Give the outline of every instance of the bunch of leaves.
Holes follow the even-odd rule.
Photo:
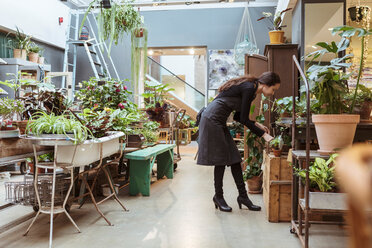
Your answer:
[[[243,177],[246,179],[250,179],[254,176],[259,176],[261,173],[261,167],[263,160],[263,152],[265,145],[265,140],[261,137],[259,137],[248,129],[245,141],[248,147],[248,156],[246,160],[247,165],[246,169],[243,173]],[[260,104],[260,108],[259,115],[256,116],[256,121],[262,124],[265,120],[264,114],[268,109],[268,105],[263,103],[266,99],[264,96]],[[250,114],[254,114],[255,105],[251,105]]]
[[[282,138],[280,134],[279,136],[277,136],[272,140],[270,141],[270,145],[273,149],[280,150],[282,149],[284,143]]]
[[[18,71],[18,73],[17,74],[13,73],[6,73],[7,76],[11,77],[11,79],[3,81],[0,81],[0,84],[4,85],[10,88],[14,91],[16,96],[19,90],[22,86],[26,86],[29,85],[34,84],[38,81],[36,81],[32,79],[26,79],[25,76],[32,75],[26,72]]]
[[[38,156],[38,161],[41,162],[49,162],[54,161],[54,152],[49,152],[51,153],[46,153]]]
[[[194,128],[195,126],[195,121],[189,116],[188,115],[184,115],[180,122],[179,128],[183,129],[184,128]]]
[[[269,27],[269,30],[280,30],[284,27],[286,27],[286,25],[282,25],[283,19],[283,14],[288,11],[292,9],[293,8],[288,8],[286,9],[276,13],[273,19],[272,17],[272,13],[270,12],[262,12],[263,16],[256,21],[260,21],[264,19],[268,19],[270,21],[271,27]]]
[[[14,49],[21,49],[28,50],[31,42],[31,36],[28,36],[24,34],[22,30],[20,30],[16,25],[16,31],[14,40],[9,40],[10,46],[11,47]],[[8,36],[12,33],[8,33],[7,36]]]
[[[152,108],[156,108],[157,105],[164,105],[164,100],[166,100],[166,96],[168,92],[174,91],[174,88],[169,88],[169,84],[161,84],[149,81],[145,81],[145,91],[142,95],[143,98],[144,96],[145,104],[145,108],[147,109]]]
[[[113,117],[111,116],[112,110],[110,109],[105,109],[101,111],[96,109],[84,109],[82,115],[80,115],[80,117],[85,126],[89,129],[93,136],[93,137],[98,138],[105,136],[108,131],[112,131],[113,129]]]
[[[167,111],[168,105],[165,103],[161,106],[159,102],[158,101],[155,105],[155,107],[150,107],[146,109],[146,113],[148,114],[150,120],[154,121],[158,121],[159,122],[163,120],[164,120],[165,114],[166,109]]]
[[[0,98],[0,117],[1,115],[3,119],[12,119],[13,115],[16,114],[20,114],[23,112],[24,106],[22,102],[22,101],[16,99],[4,98]]]
[[[113,79],[103,82],[93,77],[88,81],[84,81],[79,84],[81,89],[76,93],[76,97],[81,101],[82,108],[95,108],[102,111],[104,108],[117,109],[126,109],[130,112],[137,112],[137,105],[129,101],[129,97],[132,93],[126,88],[128,87],[124,84],[130,80],[121,80],[123,81]]]
[[[28,49],[28,52],[33,53],[39,53],[40,51],[40,47],[38,46],[33,42],[31,42]]]
[[[43,134],[64,134],[67,138],[72,140],[74,144],[83,143],[87,139],[90,132],[88,128],[80,123],[74,116],[63,115],[57,116],[54,113],[48,114],[44,112],[38,112],[33,115],[31,121],[29,121],[26,128],[26,132],[29,134],[31,133],[32,135],[39,136]],[[74,135],[72,136],[68,134]]]
[[[293,105],[293,100],[292,96],[288,96],[290,97],[285,97],[277,99],[275,99],[273,104],[272,107],[272,111],[280,115],[287,113],[291,115],[292,115]]]
[[[363,85],[359,85],[356,98],[355,99],[355,106],[357,106],[359,107],[363,105],[363,103],[372,101],[372,90]],[[346,101],[351,105],[354,98],[354,92],[350,91],[349,92],[345,97]]]
[[[113,124],[112,129],[116,131],[121,131],[127,134],[128,134],[132,133],[134,129],[130,126],[132,123],[141,121],[144,118],[142,113],[138,111],[136,112],[131,112],[126,109],[120,110],[122,109],[118,109],[113,111],[112,111],[111,115],[112,121]],[[151,122],[147,122],[145,123],[149,123]]]
[[[158,122],[150,121],[145,123],[143,128],[139,130],[144,136],[145,137],[147,142],[150,143],[158,142],[157,141],[159,137],[159,134],[157,130],[159,126],[159,124]]]
[[[333,164],[338,154],[332,154],[328,160],[320,158],[315,158],[315,160],[309,168],[309,172],[310,188],[314,189],[318,189],[322,192],[332,191],[336,185],[334,181],[334,171],[336,167]],[[306,180],[306,169],[302,169],[294,168],[296,175],[300,176],[303,182]]]

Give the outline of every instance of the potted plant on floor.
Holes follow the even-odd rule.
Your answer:
[[[269,34],[270,40],[270,44],[280,44],[284,43],[284,31],[282,31],[282,28],[287,26],[283,25],[282,26],[283,18],[283,14],[288,11],[292,9],[293,8],[288,8],[286,9],[276,13],[273,19],[272,17],[272,13],[270,12],[262,12],[263,16],[256,21],[260,21],[264,19],[268,19],[271,23],[271,27],[269,27]]]
[[[270,145],[274,154],[275,157],[280,157],[282,152],[283,142],[281,135],[280,135],[276,137],[270,142]]]
[[[307,71],[307,76],[311,84],[313,84],[312,90],[312,94],[318,101],[314,108],[317,112],[312,115],[312,120],[315,126],[318,141],[320,149],[318,151],[322,154],[328,154],[339,148],[343,148],[352,144],[356,128],[361,116],[352,114],[354,109],[363,64],[364,48],[364,38],[372,33],[362,28],[355,28],[347,26],[333,28],[332,33],[334,34],[338,33],[342,38],[338,44],[334,43],[320,42],[316,44],[323,48],[308,55],[307,58],[312,57],[311,62],[327,53],[331,53],[335,58],[331,60],[329,64],[323,65],[319,64],[313,64]],[[350,43],[349,38],[356,35],[360,36],[362,42],[361,51],[361,61],[358,70],[358,77],[351,104],[348,107],[345,97],[348,92],[347,81],[351,75],[344,72],[342,69],[349,68],[351,64],[344,62],[354,55],[348,54],[340,58],[338,54],[346,50]]]
[[[16,28],[15,41],[9,40],[11,47],[13,47],[13,57],[21,59],[26,60],[27,56],[27,51],[29,47],[31,40],[31,36],[28,36],[23,33],[17,26]],[[10,34],[9,32],[7,36]]]

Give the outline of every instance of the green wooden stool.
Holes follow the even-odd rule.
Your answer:
[[[165,176],[169,179],[173,179],[173,148],[177,145],[173,144],[159,144],[154,146],[126,154],[125,153],[125,158],[129,159],[130,166],[129,177],[130,181],[129,186],[129,191],[130,195],[136,195],[140,193],[144,196],[150,196],[150,190],[151,174],[153,166],[157,159],[157,179],[161,179]]]

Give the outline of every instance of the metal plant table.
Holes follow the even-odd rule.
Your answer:
[[[40,213],[50,214],[50,226],[49,247],[52,247],[53,229],[53,220],[55,214],[64,213],[79,232],[81,232],[77,225],[66,210],[66,206],[74,181],[74,168],[79,167],[83,167],[92,163],[99,161],[99,165],[96,167],[101,167],[103,158],[119,153],[122,154],[122,151],[119,139],[125,134],[121,132],[112,132],[111,135],[97,139],[92,140],[88,140],[81,144],[75,145],[72,141],[65,137],[56,138],[50,135],[46,135],[43,137],[25,136],[21,136],[21,138],[29,140],[32,142],[34,154],[36,158],[35,165],[35,177],[34,181],[35,193],[39,207],[39,210],[24,235],[28,233]],[[38,190],[38,168],[50,169],[53,170],[51,193],[51,201],[50,206],[43,206],[41,202]],[[62,206],[55,206],[56,174],[56,170],[61,168],[70,172],[70,184],[62,204]],[[54,147],[54,162],[39,162],[37,159],[36,145],[45,146],[50,146]],[[87,187],[98,212],[106,219],[98,208],[93,195],[89,187]],[[111,190],[115,192],[111,184],[110,182]],[[118,201],[116,194],[114,194],[117,201]],[[125,207],[120,203],[125,211]]]

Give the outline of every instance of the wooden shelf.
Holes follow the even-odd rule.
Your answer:
[[[329,212],[342,213],[347,211],[348,209],[346,205],[346,194],[344,193],[336,193],[316,192],[309,192],[309,203],[310,211],[315,211],[322,212],[326,211]],[[303,210],[305,209],[305,199],[300,199],[299,202],[300,205]]]

